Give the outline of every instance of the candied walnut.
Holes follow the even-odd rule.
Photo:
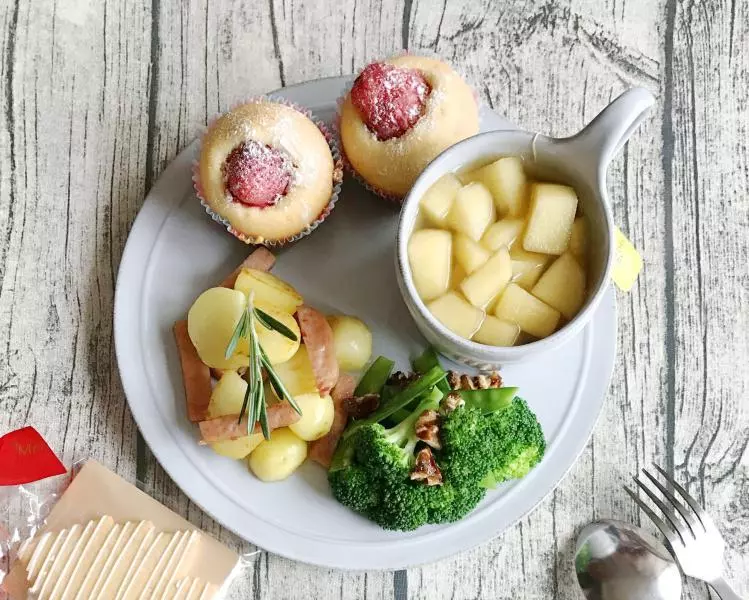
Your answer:
[[[449,371],[447,377],[448,384],[452,390],[463,390],[490,389],[502,387],[502,379],[498,372],[495,371],[488,374],[482,374],[474,376],[470,376],[465,374],[460,374],[454,371]]]
[[[440,404],[440,409],[443,414],[447,414],[453,411],[457,408],[465,405],[465,402],[462,397],[458,392],[454,391],[447,394],[442,400]]]
[[[420,450],[416,456],[414,467],[410,475],[410,479],[416,481],[420,481],[429,486],[442,485],[442,475],[440,470],[429,447],[425,447]]]
[[[376,393],[372,393],[361,396],[349,398],[344,401],[344,406],[347,413],[351,418],[358,419],[364,418],[370,415],[378,408],[380,400],[380,395]]]
[[[421,376],[417,373],[411,372],[395,371],[397,372],[392,373],[388,379],[386,384],[402,387],[404,387],[417,380]]]
[[[427,410],[422,413],[417,420],[414,427],[416,436],[434,449],[441,449],[441,444],[439,438],[439,416],[436,410]]]

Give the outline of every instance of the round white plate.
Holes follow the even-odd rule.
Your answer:
[[[191,303],[205,289],[218,284],[249,252],[249,248],[233,238],[205,213],[192,191],[191,166],[197,148],[193,142],[171,163],[149,193],[131,231],[118,274],[114,319],[117,359],[127,398],[142,435],[165,470],[190,498],[227,528],[262,548],[304,562],[343,569],[394,569],[437,560],[492,539],[534,508],[556,486],[579,455],[590,436],[606,394],[615,355],[616,317],[614,293],[610,289],[588,328],[561,349],[542,356],[530,363],[508,367],[502,374],[508,385],[517,385],[538,416],[549,442],[546,456],[528,477],[490,492],[480,506],[464,520],[448,526],[429,526],[410,533],[387,532],[338,504],[330,495],[324,469],[309,461],[287,481],[264,485],[248,472],[245,462],[228,460],[197,444],[198,428],[187,421],[178,355],[172,335],[173,321],[184,318]],[[397,208],[362,189],[356,182],[347,181],[335,210],[318,230],[292,247],[281,252],[274,273],[293,284],[310,304],[323,310],[357,315],[372,327],[375,353],[395,358],[400,368],[408,368],[409,358],[421,352],[426,345],[413,324],[396,286],[394,256]],[[335,101],[347,78],[331,78],[289,87],[277,93],[312,110],[317,117],[330,122],[334,114]],[[512,128],[511,123],[487,110],[482,111],[482,130]]]

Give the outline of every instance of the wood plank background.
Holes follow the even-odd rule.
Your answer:
[[[126,404],[113,355],[112,312],[115,277],[127,235],[145,194],[168,162],[193,138],[212,115],[253,94],[318,77],[352,73],[371,60],[404,49],[436,53],[459,67],[487,104],[525,128],[562,136],[576,131],[624,88],[641,84],[656,93],[659,103],[612,167],[609,180],[616,221],[644,255],[646,267],[632,293],[619,296],[618,364],[602,417],[591,442],[562,485],[530,516],[489,544],[440,563],[396,573],[329,571],[258,553],[236,598],[578,599],[572,563],[574,533],[589,520],[610,515],[639,523],[640,516],[620,485],[651,460],[664,465],[710,508],[726,535],[728,574],[742,595],[749,595],[749,151],[749,4],[739,0],[564,0],[497,2],[490,0],[347,0],[329,3],[298,0],[152,0],[150,5],[134,0],[3,0],[0,9],[0,433],[33,423],[68,463],[92,455],[235,548],[253,551],[191,504],[162,471],[139,436]],[[706,587],[689,582],[686,598],[708,598]]]

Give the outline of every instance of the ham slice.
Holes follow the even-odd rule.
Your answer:
[[[308,446],[308,456],[313,460],[326,468],[330,467],[331,460],[340,439],[347,425],[348,417],[345,405],[347,400],[353,397],[357,382],[351,375],[343,373],[331,393],[335,410],[333,422],[328,434],[320,439],[310,442]]]
[[[194,346],[190,339],[186,320],[176,321],[173,330],[180,357],[188,417],[190,421],[197,422],[205,420],[212,390],[210,370],[200,359]]]
[[[258,247],[229,275],[221,282],[220,287],[233,288],[237,278],[242,269],[254,269],[264,271],[270,271],[274,265],[275,261],[275,257],[266,247]]]
[[[302,339],[305,345],[315,377],[317,387],[320,394],[325,395],[329,393],[337,383],[339,376],[339,368],[335,354],[333,332],[324,315],[318,311],[306,305],[302,305],[297,310],[297,317],[299,322]]]
[[[248,417],[246,413],[240,422],[237,414],[201,421],[199,425],[201,436],[201,445],[216,442],[236,439],[247,435]],[[267,406],[268,424],[270,430],[287,426],[297,421],[300,417],[288,402],[284,401]],[[254,429],[253,433],[258,433],[262,431],[258,422]]]

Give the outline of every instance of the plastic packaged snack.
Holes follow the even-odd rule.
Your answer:
[[[247,568],[254,553],[240,556],[94,460],[77,463],[69,473],[34,428],[28,427],[0,437],[0,599],[49,598],[128,598],[133,597],[223,599]]]

